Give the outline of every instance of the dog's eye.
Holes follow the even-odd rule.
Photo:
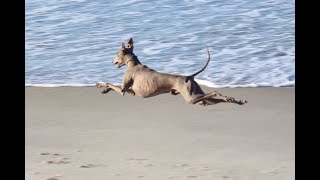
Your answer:
[[[125,55],[129,53],[128,49],[126,49],[122,51],[122,55]]]

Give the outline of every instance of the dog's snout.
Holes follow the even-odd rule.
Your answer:
[[[116,57],[117,58],[113,59],[112,63],[115,64],[118,62],[118,58]]]

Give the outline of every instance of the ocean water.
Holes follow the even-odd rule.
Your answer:
[[[201,84],[213,87],[246,87],[269,86],[275,87],[295,85],[295,0],[184,0],[179,1],[163,0],[119,0],[115,1],[99,0],[25,0],[25,86],[93,86],[95,82],[107,82],[120,84],[126,67],[118,69],[111,63],[121,46],[121,42],[127,42],[131,36],[135,44],[134,52],[142,63],[160,72],[188,75],[197,71],[203,67],[207,59],[206,46],[208,46],[211,56],[211,60],[208,66],[203,72],[196,76],[196,81]]]

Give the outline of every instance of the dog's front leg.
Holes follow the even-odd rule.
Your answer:
[[[96,87],[99,88],[105,87],[103,88],[106,88],[102,91],[100,92],[103,94],[105,94],[109,92],[110,90],[115,91],[122,95],[123,93],[122,94],[122,90],[121,86],[111,85],[113,84],[107,83],[96,83]],[[133,95],[135,95],[135,92],[130,88],[126,91],[129,93]]]
[[[121,89],[121,88],[122,87],[118,86],[108,83],[96,83],[96,87],[99,88],[105,87],[103,88],[106,88],[102,91],[100,92],[103,94],[105,94],[109,92],[110,90],[118,92],[120,94],[122,94]]]
[[[133,79],[131,78],[125,78],[123,82],[121,88],[122,86],[121,90],[121,94],[124,95],[127,91],[128,93],[129,88],[131,87],[133,83]]]
[[[176,95],[180,94],[180,92],[176,90],[170,90],[170,94],[172,95]]]

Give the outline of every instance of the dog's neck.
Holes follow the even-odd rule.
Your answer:
[[[127,54],[126,57],[127,55],[126,60],[127,58],[126,63],[127,67],[130,68],[139,64],[141,64],[136,55],[132,54]]]

